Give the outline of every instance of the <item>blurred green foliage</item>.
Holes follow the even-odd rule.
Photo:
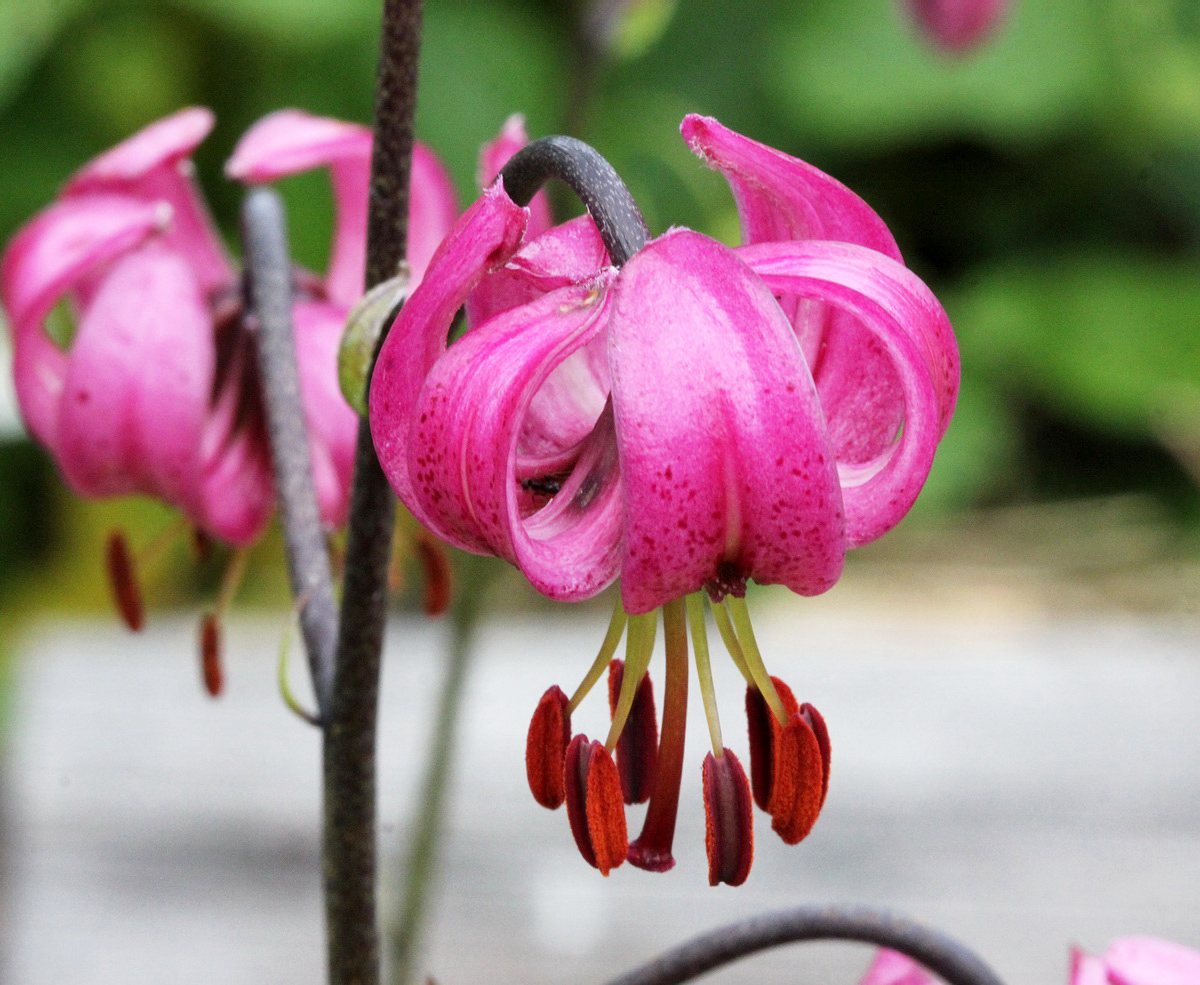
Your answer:
[[[908,260],[946,302],[962,342],[963,400],[919,512],[1073,493],[1143,490],[1163,497],[1183,520],[1197,514],[1196,492],[1174,454],[1200,443],[1200,8],[1195,0],[1018,0],[1001,34],[977,53],[948,58],[916,37],[893,0],[684,0],[635,3],[621,57],[580,83],[582,0],[428,0],[418,130],[451,168],[464,203],[472,195],[476,151],[512,111],[524,112],[533,135],[561,130],[570,119],[625,175],[655,231],[683,223],[733,241],[737,219],[723,182],[694,161],[676,134],[681,115],[694,110],[811,161],[857,189],[889,221]],[[369,121],[377,42],[378,0],[0,0],[0,146],[3,150],[0,236],[9,237],[83,161],[150,120],[191,102],[216,108],[220,124],[196,160],[221,228],[232,231],[239,191],[221,179],[221,164],[242,131],[261,114],[284,105]],[[4,528],[29,567],[55,542],[60,569],[99,544],[60,514],[71,500],[48,481],[45,460],[20,448],[7,454],[0,480],[0,502],[38,506],[4,514],[50,532]],[[308,175],[286,183],[294,247],[302,263],[323,263],[331,208],[321,177]]]

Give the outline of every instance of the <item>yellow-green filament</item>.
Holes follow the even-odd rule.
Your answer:
[[[605,745],[610,753],[615,749],[617,741],[626,723],[639,685],[649,666],[655,640],[658,612],[654,611],[629,617],[625,662],[620,693],[613,714],[612,724]]]
[[[138,565],[144,568],[154,565],[179,538],[186,528],[188,522],[184,515],[179,515],[138,553]]]
[[[234,550],[231,560],[222,578],[214,608],[214,615],[219,620],[223,619],[243,581],[251,551],[251,547],[242,547]]]
[[[701,593],[692,593],[686,597],[687,616],[692,638],[699,685],[703,702],[714,754],[719,757],[724,753],[711,670],[703,601]]]
[[[734,596],[728,596],[723,605],[728,607],[747,667],[757,687],[772,710],[780,724],[786,724],[787,713],[765,667],[754,635],[745,601]]]
[[[580,703],[603,674],[614,654],[624,631],[628,617],[618,599],[611,617],[607,632],[595,661],[567,705],[567,715],[573,713]]]
[[[742,648],[723,604],[710,601],[710,605],[718,631],[728,651],[733,662],[748,684],[753,686],[755,682],[747,667]]]

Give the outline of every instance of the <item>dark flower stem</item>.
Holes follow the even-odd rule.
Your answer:
[[[380,663],[384,632],[387,579],[395,517],[395,501],[378,462],[366,420],[359,424],[347,541],[345,572],[333,688],[324,741],[324,872],[330,985],[376,985],[379,981],[379,937],[376,918],[377,841],[376,836],[376,728]],[[397,273],[405,257],[417,79],[422,15],[422,0],[384,0],[375,108],[375,130],[369,199],[366,285],[368,289]]]
[[[611,164],[589,145],[573,137],[549,136],[531,142],[514,155],[499,172],[507,193],[517,205],[526,205],[547,180],[555,178],[566,184],[579,196],[596,224],[614,265],[621,266],[646,243],[648,232],[646,223],[632,195]]]
[[[822,940],[854,941],[890,948],[909,956],[952,985],[1003,985],[1000,978],[973,952],[941,932],[882,909],[865,907],[813,906],[766,914],[713,930],[667,952],[647,964],[612,981],[607,985],[677,985],[721,966],[764,949],[795,942]]]
[[[302,601],[299,615],[320,719],[328,713],[332,685],[337,621],[330,566],[313,479],[306,419],[302,407],[291,311],[293,288],[284,209],[278,193],[262,186],[248,192],[242,207],[242,230],[250,306],[256,320],[257,353],[274,473],[293,596]]]

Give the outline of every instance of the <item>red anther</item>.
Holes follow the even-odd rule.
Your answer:
[[[657,716],[651,680],[647,672],[642,678],[635,693],[630,712],[616,745],[616,760],[619,771],[625,804],[643,803],[649,799],[654,786],[658,744]],[[615,714],[624,677],[624,661],[617,659],[610,662],[608,680],[610,714]]]
[[[221,641],[220,626],[216,615],[212,613],[205,613],[200,622],[200,651],[202,678],[205,689],[211,697],[216,698],[222,693],[224,680],[221,659]]]
[[[415,553],[423,572],[425,581],[424,610],[427,616],[436,616],[444,614],[449,608],[453,592],[453,581],[451,565],[444,545],[427,534],[423,533],[415,541]]]
[[[604,875],[624,862],[629,847],[619,773],[613,760],[603,743],[590,741],[582,733],[573,738],[567,749],[563,771],[568,818],[574,839],[583,858]]]
[[[821,810],[827,776],[820,744],[813,728],[803,714],[795,714],[782,731],[774,752],[774,764],[771,796],[767,810],[772,816],[772,827],[787,844],[796,844],[810,832]]]
[[[822,764],[822,788],[821,801],[823,805],[828,792],[831,763],[831,746],[827,727],[822,715],[814,706],[806,702],[799,707],[800,714],[808,723],[812,729],[817,740],[820,752]]]
[[[748,876],[753,858],[753,834],[750,786],[743,767],[732,752],[724,750],[721,756],[707,754],[702,767],[703,791],[706,819],[706,844],[709,867],[709,885],[715,886],[722,882],[732,886],[741,885]]]
[[[535,800],[544,807],[555,809],[562,805],[565,796],[564,783],[564,763],[566,751],[571,738],[569,704],[567,696],[558,686],[552,686],[542,696],[531,721],[527,738],[526,757],[527,778]]]
[[[779,743],[782,728],[762,694],[756,687],[748,686],[745,701],[748,724],[751,784],[755,803],[763,810],[767,812],[771,796],[775,767],[775,751]],[[799,712],[799,705],[789,687],[778,678],[771,678],[789,719]]]
[[[105,551],[105,564],[117,611],[128,628],[133,631],[140,631],[144,625],[144,605],[127,542],[122,532],[114,530],[109,533]]]
[[[191,529],[191,539],[193,551],[198,561],[202,562],[206,562],[211,558],[213,547],[213,542],[211,536],[201,528],[193,526]]]

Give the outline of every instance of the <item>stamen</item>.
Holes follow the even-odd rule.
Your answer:
[[[706,846],[709,865],[709,885],[714,886],[721,882],[734,886],[741,885],[747,878],[753,859],[753,832],[750,791],[746,775],[737,757],[730,750],[718,755],[707,754],[702,770],[706,825]]]
[[[728,613],[722,604],[713,602],[710,597],[710,606],[718,631],[735,666],[749,685],[753,685],[753,679],[747,667],[740,643],[730,621]]]
[[[191,544],[196,560],[202,563],[206,562],[211,558],[213,547],[213,541],[211,536],[201,528],[194,526],[191,530]]]
[[[626,654],[622,686],[619,699],[612,711],[612,723],[604,746],[611,752],[615,749],[617,741],[624,728],[640,683],[645,675],[652,655],[657,625],[657,611],[629,617]]]
[[[808,723],[812,729],[818,744],[822,763],[822,782],[821,803],[822,807],[827,796],[829,784],[831,765],[831,745],[828,730],[822,715],[812,704],[806,702],[800,706],[799,713]]]
[[[430,617],[444,614],[449,607],[453,592],[453,574],[445,546],[423,530],[415,541],[415,553],[423,571],[425,580],[424,613]]]
[[[130,630],[137,632],[144,627],[144,606],[133,563],[124,533],[115,529],[108,536],[105,551],[105,565],[116,608],[123,621]]]
[[[565,693],[557,686],[552,686],[542,696],[531,721],[527,737],[526,756],[527,779],[535,800],[547,809],[557,809],[564,802],[564,763],[567,749],[571,739],[570,713]]]
[[[568,703],[567,714],[571,714],[604,673],[619,643],[627,622],[627,616],[619,599],[615,605],[608,629],[596,659]]]
[[[749,741],[752,787],[755,801],[761,810],[768,811],[775,780],[778,750],[781,739],[782,726],[767,704],[761,692],[752,684],[747,687],[745,699]],[[789,687],[776,677],[773,681],[782,700],[789,718],[799,711],[798,704]]]
[[[220,627],[217,617],[212,613],[205,613],[202,617],[199,630],[202,680],[206,691],[212,699],[218,697],[223,689],[224,678],[221,660],[221,638]]]
[[[721,605],[728,607],[747,668],[755,684],[771,708],[780,724],[787,723],[788,714],[765,667],[750,621],[748,609],[744,600],[731,595]]]
[[[567,750],[564,767],[565,792],[569,823],[577,846],[584,859],[604,875],[624,862],[628,846],[627,832],[620,781],[616,766],[605,747],[599,742],[591,742],[581,733],[573,738]]]
[[[649,797],[653,788],[656,764],[658,739],[657,716],[652,684],[648,673],[643,673],[632,703],[626,723],[617,741],[615,751],[625,804],[644,803]],[[615,714],[625,678],[625,662],[613,659],[609,667],[609,696],[610,714]]]
[[[251,551],[251,547],[242,547],[234,550],[229,564],[222,578],[214,608],[214,613],[218,619],[223,619],[236,595],[244,579]]]
[[[688,669],[687,625],[683,599],[676,599],[663,606],[664,637],[666,652],[666,672],[663,719],[656,768],[655,788],[651,797],[641,834],[629,847],[628,860],[638,867],[652,871],[667,871],[675,864],[671,851],[678,807],[686,729]]]
[[[700,593],[692,593],[686,597],[687,616],[694,649],[698,680],[711,739],[713,752],[718,757],[722,756],[723,746],[711,669],[711,665],[708,647],[703,601]]]
[[[775,753],[772,788],[768,809],[772,816],[772,827],[787,844],[796,844],[810,832],[820,813],[826,786],[826,777],[821,749],[813,728],[802,715],[796,714],[783,729]]]

